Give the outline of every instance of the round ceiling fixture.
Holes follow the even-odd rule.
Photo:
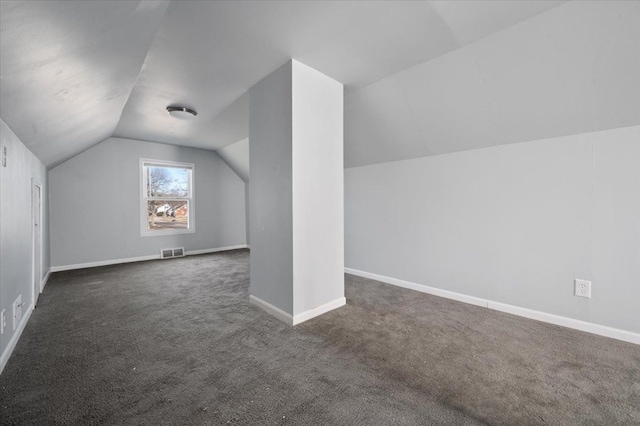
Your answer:
[[[182,120],[191,120],[197,115],[196,111],[187,107],[179,106],[168,106],[166,109],[171,116]]]

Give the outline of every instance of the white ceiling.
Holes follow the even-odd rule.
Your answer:
[[[217,150],[217,153],[244,182],[249,182],[250,172],[249,139],[247,138]]]
[[[640,2],[571,2],[450,53],[395,74],[345,98],[345,167],[351,167],[404,159],[596,131],[640,124]]]
[[[529,76],[527,69],[508,69],[513,63],[500,57],[512,56],[517,66],[539,69],[550,82],[555,65],[547,63],[540,65],[526,60],[529,48],[534,48],[534,57],[566,65],[560,50],[546,56],[540,49],[551,48],[559,35],[553,16],[561,10],[573,25],[590,5],[562,5],[562,1],[487,1],[479,2],[405,1],[304,2],[286,1],[205,2],[201,1],[143,2],[8,2],[1,2],[1,117],[47,166],[55,165],[110,136],[138,139],[219,150],[247,137],[248,109],[247,89],[292,57],[346,84],[345,125],[345,160],[350,166],[477,147],[472,141],[479,132],[484,144],[491,134],[521,141],[518,119],[510,125],[487,127],[487,120],[495,121],[501,111],[511,114],[512,101],[522,102],[522,76]],[[184,104],[198,110],[198,119],[182,122],[167,116],[165,109],[168,104]],[[568,38],[585,37],[604,50],[627,26],[611,37],[598,33],[582,35],[566,30]],[[597,77],[602,78],[620,63],[609,53],[615,64],[599,66]],[[576,102],[583,102],[588,95],[565,92]],[[517,30],[535,19],[550,23]],[[633,5],[626,8],[612,7],[615,13],[635,10]],[[495,47],[477,47],[496,37]],[[517,89],[511,95],[501,86],[504,78],[508,89]],[[498,99],[485,94],[493,89],[499,92]],[[518,36],[512,39],[504,33],[515,30]],[[584,23],[599,28],[599,21]],[[527,37],[521,32],[540,31]],[[576,59],[594,59],[584,54]],[[492,115],[485,114],[489,102]],[[457,107],[464,111],[455,118]],[[579,86],[570,86],[567,90],[579,90]]]
[[[27,1],[17,2],[1,1],[0,7],[0,116],[29,149],[49,167],[80,152],[113,134],[123,108],[135,83],[158,26],[169,2],[137,2]]]
[[[218,136],[214,118],[252,86],[292,57],[342,82],[352,89],[362,87],[379,79],[455,48],[456,44],[453,36],[434,11],[422,2],[261,2],[171,2],[136,85],[128,101],[115,132],[116,136],[216,149],[246,137],[247,126],[241,127],[246,133],[238,140]],[[177,123],[166,116],[165,107],[171,103],[185,104],[198,110],[198,120],[191,123]]]
[[[457,42],[461,45],[465,45],[480,39],[559,5],[563,1],[531,1],[527,0],[519,1],[490,0],[472,1],[434,0],[429,2],[453,33]]]

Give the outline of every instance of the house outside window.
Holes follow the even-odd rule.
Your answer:
[[[195,232],[193,189],[193,183],[194,165],[189,163],[183,163],[146,159],[140,159],[141,181],[141,236],[147,236],[166,235]]]

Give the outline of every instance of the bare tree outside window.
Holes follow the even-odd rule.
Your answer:
[[[155,231],[186,230],[190,229],[190,214],[192,167],[181,167],[172,165],[156,164],[149,162],[143,162],[144,184],[144,189],[148,219],[146,227],[146,231]]]

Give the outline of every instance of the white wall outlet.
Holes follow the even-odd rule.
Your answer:
[[[3,309],[0,314],[0,334],[3,334],[6,327],[6,311],[7,310]]]
[[[575,289],[574,295],[580,297],[591,298],[591,281],[584,280],[580,279],[575,279],[574,282]]]
[[[22,317],[22,299],[20,294],[13,303],[13,330],[15,331]]]

